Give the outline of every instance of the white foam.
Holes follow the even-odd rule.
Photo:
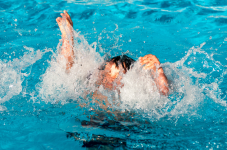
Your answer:
[[[10,67],[9,63],[5,63],[1,61],[0,62],[0,77],[1,75],[0,82],[0,103],[4,103],[6,101],[10,100],[13,96],[18,94],[22,91],[22,87],[21,85],[22,81],[21,76],[18,71],[15,70],[11,67]],[[1,110],[3,110],[3,108],[1,105]]]
[[[215,81],[209,84],[206,84],[206,78],[208,74],[200,71],[196,71],[196,69],[187,67],[184,63],[191,57],[192,57],[198,53],[203,55],[210,62],[209,67],[213,63],[217,63],[220,69],[220,64],[211,59],[213,58],[202,50],[202,48],[205,43],[196,48],[192,47],[188,52],[181,60],[174,63],[166,63],[162,64],[165,73],[169,81],[170,87],[170,93],[169,97],[167,97],[160,95],[151,76],[147,72],[143,71],[138,63],[130,70],[123,76],[122,82],[124,86],[121,90],[121,99],[122,103],[121,108],[133,110],[139,112],[145,112],[152,119],[158,119],[167,116],[180,117],[178,116],[185,115],[190,116],[194,115],[198,115],[197,112],[199,110],[200,106],[207,97],[212,99],[214,102],[226,107],[226,101],[220,98],[221,89],[220,91],[219,87],[220,81]],[[203,65],[205,69],[208,66]],[[220,78],[224,78],[222,74]]]
[[[197,111],[204,100],[208,97],[217,103],[221,104],[222,106],[226,106],[226,102],[220,98],[219,83],[213,80],[211,84],[206,84],[206,79],[210,74],[195,69],[193,65],[194,62],[190,58],[199,53],[207,61],[201,62],[201,66],[207,69],[214,66],[222,67],[221,65],[214,61],[211,55],[209,55],[201,48],[207,43],[203,43],[198,47],[192,47],[182,59],[174,63],[168,63],[161,64],[169,81],[170,95],[167,97],[160,94],[156,86],[154,81],[148,71],[144,71],[138,62],[135,63],[133,68],[124,75],[121,82],[125,85],[120,90],[120,96],[116,90],[111,92],[105,91],[101,85],[98,90],[103,94],[107,96],[109,101],[114,108],[122,110],[131,110],[144,113],[151,118],[158,119],[167,116],[179,117],[181,115],[197,115]],[[74,43],[75,63],[69,72],[66,72],[66,69],[64,59],[59,55],[50,62],[51,66],[42,77],[42,83],[37,86],[41,99],[46,102],[57,103],[59,102],[63,104],[67,102],[67,99],[79,100],[78,98],[83,97],[84,91],[94,91],[95,87],[94,84],[97,79],[98,68],[103,61],[98,52],[96,52],[96,43],[89,45],[82,35],[74,31]],[[113,104],[113,95],[118,102],[119,106]],[[90,73],[94,73],[90,80],[86,79]],[[60,42],[58,49],[60,52]],[[191,63],[186,63],[189,59]],[[210,90],[206,90],[209,88],[210,86]]]
[[[137,65],[126,74],[122,80],[124,86],[121,90],[122,109],[128,109],[141,111],[147,113],[150,117],[154,119],[158,119],[163,117],[167,115],[169,116],[173,116],[190,113],[195,110],[203,99],[202,89],[201,91],[198,86],[191,84],[191,78],[181,70],[177,69],[174,64],[167,63],[163,65],[164,70],[170,83],[170,94],[169,98],[160,94],[156,86],[154,81],[149,73],[150,72],[143,71],[137,62]]]
[[[66,71],[66,63],[63,56],[59,55],[55,58],[50,61],[51,67],[47,69],[46,73],[42,76],[42,80],[43,80],[41,84],[37,85],[37,89],[39,92],[41,99],[47,102],[55,103],[59,102],[63,104],[69,99],[77,100],[81,96],[82,96],[85,90],[91,90],[94,86],[95,78],[98,76],[95,76],[98,70],[99,65],[104,61],[96,51],[96,43],[89,45],[82,35],[75,31],[74,32],[74,48],[73,48],[75,56],[75,60],[73,66],[70,71]],[[61,40],[58,46],[58,51],[61,52]],[[87,78],[91,73],[90,79],[89,81]]]
[[[2,104],[7,101],[8,101],[16,95],[20,94],[22,91],[22,83],[25,77],[29,76],[30,72],[30,71],[22,73],[22,69],[23,70],[35,63],[37,60],[41,59],[43,54],[49,51],[50,51],[50,49],[46,49],[42,51],[38,50],[35,51],[33,48],[31,48],[24,46],[25,50],[28,50],[24,53],[23,57],[14,59],[11,61],[4,61],[6,62],[0,61],[0,104]],[[6,107],[0,105],[0,111],[2,111],[6,110]]]

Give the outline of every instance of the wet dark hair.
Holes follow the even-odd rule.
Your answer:
[[[113,57],[110,61],[110,62],[114,62],[117,68],[119,65],[120,64],[121,64],[125,71],[129,70],[134,62],[136,61],[131,58],[125,55],[121,55],[119,56]]]

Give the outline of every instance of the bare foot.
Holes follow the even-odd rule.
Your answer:
[[[67,34],[68,35],[72,36],[72,31],[73,23],[71,19],[71,18],[68,13],[64,10],[64,13],[59,14],[63,17],[61,18],[62,17],[58,17],[56,20],[61,31],[63,39],[67,38]]]

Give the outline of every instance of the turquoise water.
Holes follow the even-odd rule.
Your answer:
[[[90,141],[94,136],[101,135],[109,141],[111,137],[121,139],[115,144],[108,144],[109,147],[122,148],[185,149],[227,149],[227,103],[227,69],[227,11],[227,2],[223,0],[179,0],[175,1],[151,0],[126,0],[122,1],[108,0],[79,1],[75,0],[55,1],[23,0],[19,1],[10,0],[0,2],[0,66],[1,70],[0,75],[0,149],[86,149],[86,144],[82,141]],[[85,51],[100,58],[106,54],[114,56],[124,53],[135,59],[150,53],[158,57],[170,82],[171,92],[167,98],[161,96],[155,91],[150,90],[145,80],[138,75],[144,73],[135,67],[123,80],[125,85],[121,90],[121,105],[115,108],[123,119],[119,119],[113,112],[106,112],[94,104],[90,104],[86,107],[79,107],[84,101],[80,94],[76,93],[74,87],[80,93],[84,92],[81,81],[79,69],[69,76],[62,71],[58,61],[58,47],[61,39],[60,32],[55,20],[63,10],[67,10],[72,18],[76,35],[80,32],[76,39],[79,53]],[[99,125],[82,126],[83,122],[90,121],[91,115],[98,116],[95,112],[90,110],[90,107],[96,108],[105,118]],[[89,66],[98,65],[97,60],[90,59],[85,61]],[[100,144],[91,146],[102,148]],[[118,122],[112,126],[111,121]],[[105,126],[106,121],[110,124]],[[132,113],[128,116],[128,111]]]

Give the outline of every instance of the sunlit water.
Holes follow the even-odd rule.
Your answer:
[[[87,145],[82,141],[91,141],[96,135],[113,142],[106,142],[110,148],[142,148],[165,149],[227,149],[227,96],[227,69],[227,2],[223,0],[190,0],[172,1],[150,0],[139,1],[127,0],[123,1],[105,0],[81,1],[74,0],[45,2],[37,0],[29,1],[24,0],[20,1],[8,0],[10,1],[0,1],[0,28],[1,32],[0,41],[0,114],[0,149],[84,149]],[[101,86],[98,90],[108,97],[109,102],[113,106],[107,111],[102,109],[88,98],[84,100],[84,93],[97,89],[94,85],[97,78],[96,73],[108,55],[113,56],[126,54],[136,60],[140,57],[149,54],[155,54],[159,59],[170,83],[170,93],[168,97],[160,95],[152,84],[154,82],[147,72],[143,70],[137,61],[133,68],[124,75],[122,81],[124,87],[120,88],[120,95],[115,91],[107,92]],[[62,60],[59,55],[61,43],[60,32],[55,20],[63,10],[67,10],[72,17],[74,24],[74,33],[76,61],[70,73],[66,72]],[[96,125],[81,126],[90,122],[90,118],[95,118]],[[86,77],[92,72],[90,80]],[[80,106],[84,103],[88,104],[84,107]],[[98,147],[103,148],[99,143]]]

